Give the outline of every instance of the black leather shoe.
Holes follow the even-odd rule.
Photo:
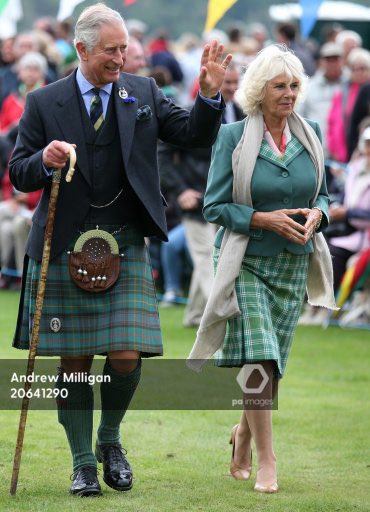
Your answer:
[[[98,461],[103,463],[103,468],[104,474],[103,478],[105,483],[110,487],[118,491],[127,491],[131,489],[133,484],[132,481],[132,470],[128,462],[125,457],[126,452],[119,443],[103,445],[96,444],[95,454]]]
[[[79,469],[74,472],[71,478],[73,481],[72,485],[70,489],[70,493],[82,497],[94,496],[98,496],[102,495],[101,488],[97,476],[97,469],[92,466],[86,466]]]

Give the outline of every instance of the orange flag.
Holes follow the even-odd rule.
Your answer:
[[[208,0],[208,11],[206,23],[205,28],[205,33],[211,31],[222,17],[223,17],[227,10],[231,8],[235,4],[237,0]]]

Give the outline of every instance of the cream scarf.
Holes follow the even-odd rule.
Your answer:
[[[239,316],[240,312],[235,291],[235,281],[239,274],[241,266],[249,240],[248,236],[231,231],[227,229],[224,234],[220,250],[220,254],[211,292],[197,334],[196,340],[187,361],[187,365],[198,372],[203,365],[217,350],[221,348],[225,337],[227,320]],[[262,111],[249,116],[246,122],[242,136],[232,155],[232,164],[234,176],[233,187],[233,202],[252,206],[251,189],[251,179],[262,141],[264,130]],[[336,309],[333,288],[333,273],[330,253],[322,233],[315,233],[313,237],[314,252],[310,254],[307,288],[308,301],[311,305],[324,307],[330,309]],[[317,185],[313,204],[318,196],[324,174],[324,158],[321,144],[315,132],[307,122],[298,114],[294,113],[288,118],[289,128],[309,153],[314,163],[317,175]]]

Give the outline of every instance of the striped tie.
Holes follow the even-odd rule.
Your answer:
[[[94,94],[90,106],[90,118],[94,127],[97,132],[104,121],[102,101],[100,95],[100,89],[96,88],[93,88],[92,91]]]

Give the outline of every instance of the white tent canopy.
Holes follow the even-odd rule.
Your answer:
[[[325,1],[319,6],[317,17],[318,20],[356,21],[370,21],[370,8],[362,5],[344,1]],[[285,3],[287,4],[273,5],[269,7],[269,14],[272,19],[277,22],[285,22],[300,19],[302,14],[302,6],[298,3]]]

